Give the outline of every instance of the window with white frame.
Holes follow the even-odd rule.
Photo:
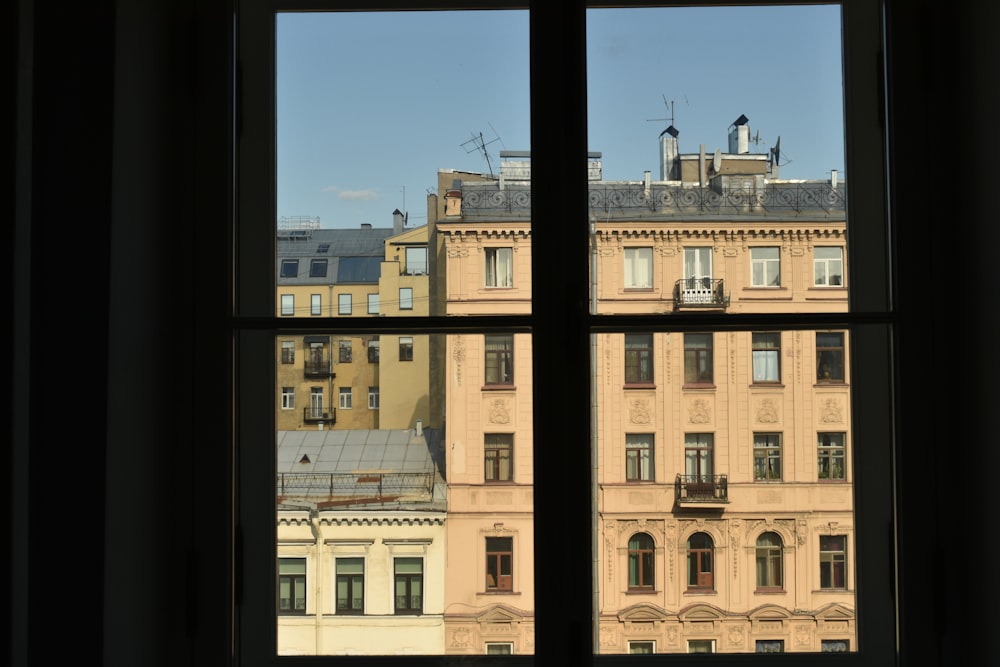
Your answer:
[[[513,269],[512,265],[513,249],[509,247],[497,247],[484,249],[485,261],[485,287],[508,288],[513,287]]]
[[[652,265],[653,251],[651,247],[631,247],[624,249],[624,285],[626,289],[650,289],[653,285],[653,269]]]
[[[428,251],[427,247],[407,247],[405,251],[405,273],[408,275],[426,275],[428,272]]]
[[[368,408],[374,410],[379,410],[379,405],[380,391],[378,386],[374,386],[368,388]]]
[[[413,310],[413,289],[409,287],[399,288],[399,308],[402,310]]]
[[[780,249],[776,247],[754,247],[750,249],[751,263],[751,287],[780,287]]]
[[[291,410],[295,408],[295,388],[286,386],[281,388],[281,407],[285,410]]]
[[[814,285],[824,287],[843,287],[843,247],[814,247]]]
[[[352,409],[352,399],[353,395],[351,387],[342,387],[338,388],[339,404],[340,409]]]

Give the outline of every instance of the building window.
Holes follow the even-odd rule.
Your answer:
[[[364,558],[336,558],[336,614],[364,614]]]
[[[684,272],[683,277],[687,279],[706,279],[711,280],[712,276],[712,247],[689,247],[684,249]]]
[[[715,653],[715,640],[688,640],[688,653],[712,654]]]
[[[654,543],[651,537],[645,533],[637,533],[630,538],[628,544],[628,582],[630,590],[643,589],[653,590],[654,586]]]
[[[684,384],[711,384],[713,380],[713,333],[684,333]]]
[[[756,544],[756,582],[757,590],[781,590],[783,586],[783,575],[782,571],[783,559],[783,544],[779,535],[773,532],[764,532],[758,538]]]
[[[648,654],[650,655],[655,653],[655,641],[628,641],[628,654]]]
[[[402,310],[413,310],[413,288],[405,287],[403,288],[399,288],[399,308]]]
[[[815,247],[814,252],[814,286],[834,286],[838,287],[843,285],[843,249],[839,247]]]
[[[328,259],[312,259],[310,263],[310,269],[309,276],[312,278],[325,278],[327,275]]]
[[[292,364],[295,360],[295,341],[281,341],[281,364]]]
[[[311,294],[310,299],[310,309],[311,315],[315,316],[322,315],[321,294]]]
[[[418,557],[394,558],[394,608],[396,614],[422,614],[423,566],[423,559]]]
[[[513,643],[507,642],[489,642],[485,644],[487,655],[513,655]]]
[[[784,640],[756,640],[756,644],[755,653],[784,653]]]
[[[713,483],[713,455],[714,435],[710,433],[686,433],[685,438],[685,473],[688,482],[699,483]]]
[[[751,287],[780,287],[780,253],[778,247],[756,247],[750,249],[751,263]]]
[[[512,248],[505,247],[501,248],[485,248],[485,286],[508,288],[513,286],[512,253]]]
[[[653,384],[653,363],[652,359],[653,347],[653,335],[649,333],[641,333],[637,334],[625,334],[625,384]]]
[[[714,584],[714,544],[712,538],[707,533],[699,532],[694,534],[688,539],[687,546],[688,550],[687,567],[687,584],[688,590],[714,590]]]
[[[300,614],[306,614],[306,558],[279,558],[278,563],[278,613],[283,615]]]
[[[780,373],[780,358],[781,336],[779,332],[752,333],[752,355],[753,383],[779,383],[781,378]]]
[[[428,272],[428,251],[426,247],[408,247],[405,251],[405,273],[408,275],[426,275]]]
[[[321,419],[325,417],[324,404],[324,391],[323,387],[310,387],[310,399],[309,410],[311,419]]]
[[[280,297],[280,311],[282,316],[294,316],[295,313],[294,308],[294,295],[286,294],[282,294]]]
[[[754,433],[754,480],[759,481],[781,480],[781,435],[777,433]]]
[[[368,314],[372,314],[377,315],[380,311],[380,303],[379,294],[367,294],[367,310]]]
[[[342,409],[352,409],[352,387],[339,387],[339,407]]]
[[[821,641],[821,652],[850,652],[850,641],[847,639],[839,639],[829,640],[825,639]]]
[[[631,482],[654,481],[654,434],[626,434],[626,481]]]
[[[648,247],[639,248],[624,248],[624,285],[626,289],[651,289],[653,285],[652,256],[652,248]]]
[[[339,340],[339,363],[348,363],[352,362],[352,340]]]
[[[513,335],[485,335],[485,385],[513,385]]]
[[[293,278],[298,276],[298,259],[283,259],[281,262],[280,276],[283,278]]]
[[[399,361],[413,361],[413,337],[399,337]]]
[[[816,332],[817,382],[843,383],[845,379],[844,370],[845,366],[844,341],[844,334],[840,332]]]
[[[513,560],[512,537],[486,537],[486,591],[513,591],[512,570]]]
[[[367,346],[367,357],[369,363],[378,363],[379,361],[380,340],[377,338],[369,340]]]
[[[507,482],[512,481],[513,434],[484,434],[484,478],[486,482]]]
[[[378,410],[380,407],[380,390],[378,386],[374,387],[369,387],[368,392],[368,408],[374,410]]]
[[[847,589],[846,576],[846,536],[820,536],[820,589]]]
[[[338,294],[338,315],[352,315],[352,294]]]
[[[818,480],[845,480],[845,433],[818,433]]]
[[[281,407],[285,410],[291,410],[295,408],[295,391],[294,387],[281,387]]]

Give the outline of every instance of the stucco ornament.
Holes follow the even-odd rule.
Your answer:
[[[707,401],[699,398],[692,401],[689,407],[689,422],[692,423],[699,424],[708,423],[710,420],[710,416]]]
[[[509,410],[506,399],[497,398],[493,400],[490,406],[489,417],[490,423],[505,424],[509,423],[511,419]]]
[[[650,424],[651,418],[647,399],[633,399],[629,406],[629,415],[631,423],[640,424]]]
[[[776,423],[778,420],[778,414],[773,399],[766,398],[761,400],[758,410],[757,417],[758,422],[763,423]]]
[[[822,414],[821,418],[824,423],[838,423],[843,422],[841,405],[839,399],[833,398],[827,398],[824,403],[822,410]]]

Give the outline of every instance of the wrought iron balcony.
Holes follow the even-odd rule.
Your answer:
[[[303,421],[306,423],[317,423],[321,422],[332,425],[336,423],[336,408],[330,407],[307,407],[303,409]]]
[[[728,481],[726,475],[677,475],[675,482],[675,499],[678,504],[697,504],[728,503]]]
[[[725,291],[723,279],[701,278],[687,278],[676,281],[674,288],[674,308],[724,309],[728,307],[730,300]]]
[[[334,376],[333,371],[333,364],[331,359],[306,359],[304,363],[304,373],[306,377],[330,377]]]

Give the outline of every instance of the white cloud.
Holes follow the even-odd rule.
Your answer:
[[[337,193],[338,199],[349,201],[370,201],[378,199],[378,195],[376,191],[371,189],[351,190],[342,190],[336,186],[330,185],[322,188],[321,192],[330,192]]]

